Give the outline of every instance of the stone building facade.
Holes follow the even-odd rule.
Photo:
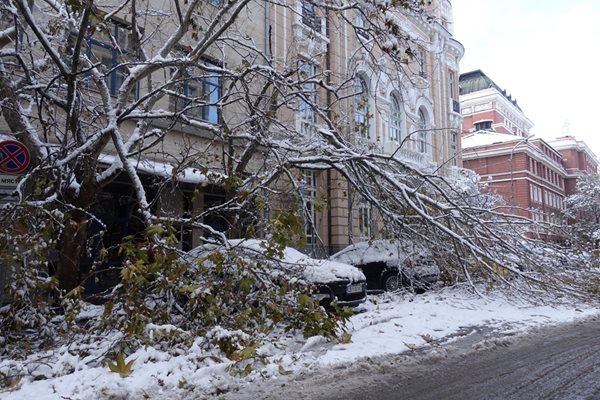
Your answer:
[[[184,35],[176,52],[178,58],[194,57],[194,51],[203,51],[202,58],[183,72],[169,65],[169,56],[160,52],[180,26],[176,7],[168,3],[148,1],[149,8],[163,9],[164,13],[148,14],[140,32],[153,34],[135,48],[127,10],[113,7],[110,1],[97,7],[100,16],[106,17],[103,26],[84,38],[84,44],[90,63],[97,65],[107,82],[110,101],[123,108],[133,101],[145,100],[153,84],[164,82],[168,93],[157,101],[154,108],[165,117],[153,117],[146,131],[165,136],[150,149],[136,153],[135,168],[144,175],[142,179],[155,210],[161,215],[176,218],[217,206],[227,200],[226,188],[206,179],[209,174],[218,175],[227,165],[226,156],[243,157],[244,146],[233,143],[231,154],[226,154],[226,144],[218,141],[222,131],[233,132],[249,120],[243,101],[229,102],[223,100],[232,87],[237,66],[254,66],[267,77],[269,68],[279,71],[291,71],[307,80],[311,99],[328,112],[327,117],[346,127],[344,131],[349,140],[367,149],[398,157],[421,169],[446,173],[462,166],[460,154],[460,112],[458,100],[459,62],[465,49],[453,36],[452,6],[450,0],[432,1],[425,7],[429,18],[400,13],[394,16],[403,28],[399,35],[414,43],[401,70],[375,50],[365,9],[350,7],[338,12],[326,12],[314,2],[306,0],[289,0],[282,2],[249,1],[240,11],[231,33],[206,48],[200,48],[196,36],[212,29],[226,3],[216,0],[199,2],[197,26]],[[298,171],[303,187],[295,188],[302,200],[310,250],[323,256],[356,241],[377,236],[377,218],[372,209],[353,194],[345,180],[334,171],[315,168]],[[108,185],[96,206],[106,219],[107,230],[116,236],[125,236],[136,218],[137,203],[127,179],[117,178]],[[277,110],[276,125],[254,129],[266,129],[268,135],[296,133],[309,136],[322,127],[324,115],[318,115],[301,100]],[[160,62],[147,79],[141,80],[133,87],[126,84],[144,66],[135,62],[134,55],[142,50]],[[225,231],[232,222],[216,213],[200,221],[216,231]],[[139,119],[129,115],[119,127],[126,141],[136,136]],[[178,234],[186,249],[199,243],[199,233],[182,229]],[[106,171],[120,162],[109,145],[101,160]],[[248,163],[250,174],[259,171],[266,162],[258,151]],[[91,92],[89,112],[97,112],[104,100],[100,93]],[[201,167],[188,161],[194,153],[205,155]],[[155,186],[153,177],[172,178],[169,185]],[[12,135],[5,119],[0,119],[0,133]],[[346,88],[337,93],[325,90],[325,86]],[[104,124],[107,116],[100,113],[96,120]],[[52,19],[52,15],[40,9],[42,18]],[[56,50],[69,53],[68,45]],[[93,77],[89,74],[82,77],[90,82]],[[177,112],[176,120],[169,116]]]
[[[313,17],[303,1],[296,1],[296,13],[289,9],[277,7],[270,12],[274,22],[273,54],[283,65],[289,55],[296,53],[301,59],[310,60],[312,71],[326,69],[331,71],[330,79],[338,84],[352,79],[356,94],[337,104],[334,110],[340,120],[348,122],[347,131],[351,139],[365,147],[395,156],[425,170],[441,170],[443,174],[462,166],[460,155],[460,113],[458,99],[459,62],[465,49],[453,36],[451,3],[447,1],[433,1],[427,10],[434,18],[433,22],[418,18],[404,18],[405,33],[418,45],[420,53],[416,60],[409,61],[404,71],[394,70],[394,65],[383,56],[370,54],[368,30],[354,34],[355,28],[344,21],[360,21],[361,15],[354,10],[345,10],[342,16],[328,15],[317,15]],[[377,236],[378,218],[372,208],[352,193],[344,179],[332,171],[309,171],[310,192],[316,197],[325,197],[328,205],[326,210],[313,212],[316,229],[313,245],[323,244],[316,254],[332,253],[355,241],[366,240]],[[317,129],[320,121],[305,118],[301,113],[296,113],[294,122],[298,129]],[[326,102],[326,93],[317,93]]]

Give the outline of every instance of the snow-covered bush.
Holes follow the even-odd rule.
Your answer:
[[[256,256],[252,258],[236,249],[224,250],[219,248],[211,249],[192,259],[184,257],[174,247],[174,239],[169,230],[156,226],[150,226],[146,231],[146,240],[141,242],[129,241],[122,246],[122,251],[125,256],[120,282],[107,297],[102,320],[98,326],[105,330],[118,329],[124,332],[126,341],[136,340],[140,343],[167,347],[182,344],[189,345],[196,337],[205,335],[216,328],[244,333],[227,340],[205,341],[206,345],[218,347],[228,357],[239,350],[240,346],[246,347],[259,342],[274,331],[301,330],[307,335],[319,335],[330,338],[336,338],[343,333],[343,324],[348,315],[343,312],[327,312],[309,296],[315,288],[292,271],[273,268],[273,258]],[[172,329],[156,331],[152,326],[168,326]],[[273,245],[272,252],[277,253],[279,246]],[[235,341],[240,337],[245,339],[241,342]]]
[[[589,248],[597,248],[600,241],[600,175],[594,174],[595,175],[583,176],[577,179],[576,188],[576,193],[566,198],[565,203],[566,207],[564,211],[564,215],[570,223],[574,239],[579,239],[579,244],[585,245]]]
[[[57,332],[58,326],[53,319],[57,314],[56,304],[59,298],[56,279],[49,275],[49,263],[53,241],[53,235],[56,228],[56,219],[50,218],[39,210],[12,205],[0,209],[1,219],[12,223],[3,225],[0,229],[0,267],[3,273],[4,287],[0,289],[0,344],[0,353],[10,350],[9,344],[23,340],[27,342],[50,340]]]

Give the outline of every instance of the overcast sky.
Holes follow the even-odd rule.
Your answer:
[[[600,73],[600,0],[453,0],[454,24],[454,37],[465,46],[465,55],[461,63],[461,73],[480,69],[515,98],[527,117],[534,123],[533,135],[546,139],[562,136],[568,123],[567,132],[585,142],[600,157]]]

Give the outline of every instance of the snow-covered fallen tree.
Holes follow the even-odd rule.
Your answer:
[[[357,65],[368,65],[380,86],[395,85],[399,93],[414,93],[422,82],[418,69],[420,49],[434,44],[422,43],[406,21],[417,21],[421,28],[436,22],[420,1],[307,1],[313,17],[328,17],[332,27],[345,30],[357,44],[343,71],[309,69],[302,51],[280,54],[272,47],[269,26],[262,26],[264,43],[254,37],[248,23],[269,12],[293,15],[300,13],[294,2],[235,0],[225,1],[107,2],[3,0],[0,4],[0,109],[7,136],[25,143],[32,153],[32,165],[16,189],[18,200],[0,210],[3,226],[0,236],[2,265],[12,271],[8,305],[0,307],[2,341],[18,344],[32,333],[41,341],[55,339],[57,332],[86,329],[93,332],[118,328],[126,335],[118,341],[134,347],[161,337],[166,342],[208,334],[226,318],[216,310],[224,302],[236,303],[239,312],[246,298],[237,293],[214,289],[199,309],[191,310],[176,297],[189,285],[211,281],[208,271],[177,267],[182,252],[177,242],[190,232],[199,240],[225,241],[225,237],[266,236],[276,245],[302,244],[308,212],[303,171],[318,171],[346,189],[350,208],[365,200],[379,218],[376,234],[401,240],[407,236],[428,246],[445,269],[448,282],[467,281],[475,287],[481,281],[531,294],[546,290],[584,296],[589,292],[574,272],[565,276],[565,263],[548,262],[547,245],[536,238],[563,235],[562,228],[500,213],[493,202],[438,171],[428,171],[397,155],[424,130],[412,130],[392,155],[363,137],[371,112],[357,99]],[[306,328],[306,316],[329,336],[344,339],[343,312],[327,320],[324,310],[296,302],[287,311],[247,308],[254,313],[238,321],[240,343],[250,343],[265,330]],[[99,270],[116,259],[118,263],[101,271],[118,282],[93,299],[105,302],[104,321],[98,317],[85,326],[75,319],[85,287],[102,281]],[[127,210],[126,223],[141,225],[132,236],[120,235],[99,212],[118,218]],[[286,308],[284,284],[278,282],[266,287],[273,304]],[[197,193],[218,189],[222,202],[198,205]],[[311,120],[310,130],[296,124],[295,114],[305,112]],[[156,325],[172,326],[165,335],[149,334]],[[301,35],[297,42],[300,50],[315,51]],[[178,213],[168,208],[168,199],[183,203]],[[585,267],[568,254],[566,260],[576,268]],[[365,121],[357,123],[355,114],[360,112]],[[227,329],[236,332],[233,322]]]

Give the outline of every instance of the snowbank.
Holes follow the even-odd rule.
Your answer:
[[[299,334],[279,334],[256,351],[265,364],[257,363],[251,373],[244,377],[230,375],[234,363],[215,354],[204,354],[200,348],[201,337],[188,349],[175,356],[151,347],[141,349],[127,357],[126,361],[134,360],[132,373],[127,378],[109,371],[108,367],[90,362],[90,357],[97,359],[116,337],[98,337],[91,347],[78,354],[76,345],[37,353],[23,361],[11,360],[0,360],[0,377],[10,384],[12,391],[0,392],[0,397],[5,400],[28,399],[44,400],[48,399],[142,398],[146,395],[153,399],[186,397],[199,398],[243,387],[253,381],[268,378],[275,382],[286,374],[303,371],[342,366],[362,358],[396,354],[437,343],[469,326],[485,326],[499,332],[522,331],[539,326],[570,321],[599,313],[600,311],[590,306],[574,305],[555,306],[535,305],[506,300],[500,293],[487,298],[481,298],[464,289],[454,288],[415,296],[410,294],[384,294],[372,297],[350,321],[348,327],[352,337],[349,343],[333,344],[320,337],[305,339]]]

